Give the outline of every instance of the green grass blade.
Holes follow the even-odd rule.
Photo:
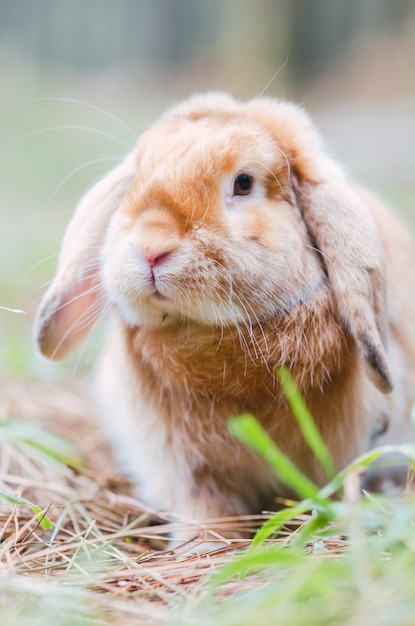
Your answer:
[[[77,449],[72,443],[61,437],[39,426],[17,420],[2,420],[0,423],[0,441],[9,441],[20,442],[40,451],[45,455],[59,462],[67,465],[79,471],[83,467],[83,462]]]
[[[313,516],[299,528],[293,537],[293,550],[303,550],[306,544],[311,541],[313,542],[313,551],[319,551],[321,548],[321,539],[315,536],[318,532],[323,530],[331,520],[323,513],[317,513],[313,510]],[[316,546],[320,546],[318,550]]]
[[[345,480],[350,473],[357,472],[368,469],[372,464],[383,456],[391,454],[399,454],[406,458],[411,463],[415,462],[415,445],[409,444],[400,444],[396,445],[387,445],[373,449],[366,453],[358,457],[354,460],[334,477],[332,481],[320,490],[320,496],[324,498],[329,497],[340,490]]]
[[[321,496],[319,488],[295,466],[293,462],[282,452],[253,416],[249,414],[240,416],[229,419],[229,429],[232,434],[243,443],[252,449],[268,462],[278,478],[282,482],[297,494],[303,499],[310,499],[317,505],[329,511],[331,510],[331,504],[329,500]]]
[[[8,502],[15,505],[24,506],[31,508],[31,509],[37,517],[38,520],[41,525],[42,529],[47,530],[53,527],[52,523],[44,514],[40,508],[28,500],[21,497],[9,495],[0,489],[0,499]]]
[[[236,577],[243,578],[251,574],[261,572],[268,569],[275,568],[282,565],[286,567],[289,566],[296,567],[302,562],[303,558],[302,554],[285,548],[283,545],[276,547],[268,547],[264,550],[252,554],[248,552],[237,556],[235,559],[224,566],[214,575],[211,581],[212,587],[212,592],[216,590],[229,580]]]
[[[289,508],[285,508],[279,511],[263,524],[256,533],[251,543],[248,551],[253,552],[269,538],[273,534],[279,531],[284,525],[289,523],[295,518],[309,510],[312,506],[311,501],[302,501]]]
[[[303,436],[307,444],[318,460],[324,471],[329,481],[338,473],[330,453],[297,387],[288,370],[284,367],[279,367],[276,371],[278,377],[281,383],[285,396],[294,415],[298,423]]]

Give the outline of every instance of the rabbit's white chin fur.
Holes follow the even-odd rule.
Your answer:
[[[283,302],[272,307],[262,307],[258,312],[251,306],[247,308],[231,302],[215,301],[210,301],[202,294],[192,298],[192,302],[175,301],[156,292],[130,303],[121,297],[113,302],[120,318],[128,325],[134,327],[144,326],[154,328],[169,328],[185,326],[197,333],[197,328],[213,328],[224,329],[232,327],[237,328],[241,326],[247,328],[265,323],[279,315],[286,314],[301,302],[307,303],[317,290],[320,282],[315,285],[309,285],[307,289],[289,302]]]
[[[89,191],[78,207],[64,239],[56,277],[44,297],[34,326],[40,352],[51,358],[63,358],[79,344],[106,306],[112,305],[114,316],[103,358],[97,393],[119,461],[136,480],[139,497],[194,521],[255,512],[275,506],[276,499],[289,493],[264,462],[229,436],[228,417],[251,411],[281,448],[311,479],[323,484],[326,476],[308,448],[284,398],[275,370],[283,364],[291,372],[339,469],[373,444],[377,423],[386,424],[390,441],[399,442],[412,438],[410,414],[415,395],[415,300],[412,296],[415,245],[405,228],[375,198],[350,182],[336,163],[327,156],[315,126],[301,108],[283,101],[261,98],[242,103],[220,93],[197,96],[170,111],[142,136],[126,160]]]

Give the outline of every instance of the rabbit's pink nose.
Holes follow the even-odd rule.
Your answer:
[[[168,251],[157,253],[150,253],[152,254],[146,253],[145,255],[145,259],[150,268],[153,268],[165,262],[170,256],[172,252],[172,250],[168,250]]]

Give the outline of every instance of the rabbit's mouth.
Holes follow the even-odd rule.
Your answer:
[[[161,293],[156,289],[154,292],[152,292],[150,297],[155,299],[159,301],[163,301],[167,299],[167,297]]]

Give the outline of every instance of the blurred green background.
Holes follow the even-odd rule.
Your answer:
[[[14,376],[33,375],[50,379],[85,369],[96,352],[93,342],[66,365],[58,368],[38,359],[31,342],[31,324],[39,298],[54,270],[59,243],[76,201],[93,181],[112,166],[134,143],[140,132],[173,102],[198,90],[221,89],[243,98],[262,94],[293,99],[303,104],[317,120],[332,153],[343,162],[355,179],[376,189],[412,226],[415,219],[415,2],[409,0],[174,0],[0,0],[0,66],[1,88],[0,111],[0,305],[27,311],[23,316],[0,309],[0,373]]]

